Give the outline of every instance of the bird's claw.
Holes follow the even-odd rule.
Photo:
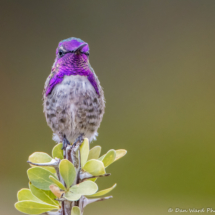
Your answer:
[[[83,136],[85,135],[83,134],[81,134],[75,141],[73,145],[72,146],[73,149],[77,144],[78,142],[81,146],[81,144],[84,140]]]
[[[70,143],[66,137],[65,134],[63,140],[63,145],[62,150],[65,150],[68,145],[70,145]]]

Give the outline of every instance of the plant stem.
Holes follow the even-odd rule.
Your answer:
[[[64,148],[63,150],[64,158],[70,161],[74,166],[76,170],[76,178],[74,181],[73,185],[78,184],[80,181],[80,173],[81,167],[80,156],[80,152],[79,147],[80,149],[81,142],[77,142],[75,146],[68,145],[65,150]],[[60,215],[71,215],[71,211],[73,206],[79,206],[79,201],[70,202],[70,201],[65,200],[63,201],[62,202],[62,206],[61,210]],[[65,183],[63,180],[60,176],[60,174],[59,173],[58,178],[64,185],[65,187]]]

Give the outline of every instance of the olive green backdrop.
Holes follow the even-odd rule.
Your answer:
[[[123,148],[129,150],[126,156],[108,168],[108,172],[112,173],[111,177],[98,180],[100,188],[111,187],[116,181],[119,186],[112,192],[114,199],[87,206],[85,214],[121,215],[159,215],[168,214],[168,208],[204,208],[211,207],[215,209],[215,65],[215,0],[109,0],[105,1],[93,0],[88,1],[66,0],[22,0],[16,1],[2,0],[0,8],[0,114],[0,215],[16,215],[21,214],[14,209],[17,191],[28,184],[26,172],[28,166],[26,162],[30,154],[36,151],[43,151],[50,154],[54,144],[51,129],[47,126],[42,110],[42,92],[45,80],[50,72],[58,42],[72,36],[79,37],[89,43],[91,50],[90,61],[104,88],[106,100],[106,112],[100,128],[98,140],[92,146],[99,144],[104,152],[112,148],[116,149]]]

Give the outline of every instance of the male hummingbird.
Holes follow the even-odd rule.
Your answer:
[[[51,72],[46,81],[43,93],[43,103],[44,111],[47,123],[54,132],[53,139],[59,142],[63,142],[64,149],[67,145],[67,144],[74,143],[81,138],[86,137],[91,141],[95,139],[97,135],[97,131],[99,127],[103,117],[105,106],[104,94],[99,81],[94,71],[89,62],[89,47],[87,43],[80,39],[72,37],[60,42],[56,50],[56,57]]]

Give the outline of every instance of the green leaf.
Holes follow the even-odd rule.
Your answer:
[[[57,157],[58,158],[62,160],[63,159],[64,159],[62,147],[64,146],[62,145],[64,144],[60,143],[58,144],[53,148],[52,153],[52,157],[55,158]]]
[[[55,184],[56,185],[61,189],[65,191],[66,189],[62,183],[57,179],[52,176],[49,176],[49,177]]]
[[[76,177],[76,171],[74,165],[69,161],[65,159],[64,159],[60,161],[59,169],[60,173],[66,184],[66,187],[69,188],[73,183]]]
[[[18,202],[15,204],[15,208],[21,212],[28,214],[39,214],[53,210],[59,209],[59,207],[57,206],[51,205],[44,203],[35,202],[30,200],[25,200],[23,201]]]
[[[38,188],[31,184],[30,185],[30,189],[33,195],[35,196],[42,201],[51,205],[59,205],[59,202],[55,200],[56,198],[56,196],[49,190],[50,191],[46,190],[43,190]]]
[[[91,195],[95,193],[98,189],[98,188],[97,184],[91,181],[85,181],[81,183],[73,186],[70,188],[68,192],[66,192],[64,196],[67,200],[72,201],[76,201],[80,199],[82,195]]]
[[[36,152],[30,155],[28,160],[31,162],[36,163],[46,163],[51,161],[52,160],[52,156],[51,158],[47,153],[41,152]],[[54,173],[56,172],[54,167],[40,167],[46,169],[51,172]],[[30,164],[32,166],[36,166],[31,164]]]
[[[67,200],[72,201],[77,201],[81,198],[81,194],[75,194],[69,191],[67,192],[66,192],[64,196]]]
[[[32,194],[31,190],[29,189],[24,188],[20,190],[19,190],[17,195],[18,201],[29,200],[37,202],[42,202],[42,201]]]
[[[123,149],[114,150],[116,151],[116,156],[115,161],[121,158],[127,154],[127,150]]]
[[[86,195],[91,195],[95,193],[96,191],[97,193],[98,188],[97,184],[94,182],[88,180],[86,181],[85,181],[79,184],[73,186],[68,190],[71,192],[75,194]]]
[[[75,206],[72,207],[71,215],[81,215],[81,212],[79,207]]]
[[[116,154],[116,156],[114,162],[121,158],[127,154],[127,151],[124,149],[118,149],[120,150],[115,150]],[[98,160],[103,161],[103,160],[106,155],[106,154],[102,155]]]
[[[28,177],[32,184],[38,188],[41,189],[45,190],[49,190],[49,186],[53,183],[49,178],[50,174],[51,175],[55,178],[55,175],[50,172],[49,171],[44,169],[40,167],[34,167],[27,170]]]
[[[115,150],[112,149],[108,151],[102,160],[102,162],[103,162],[105,167],[107,167],[112,163],[114,162],[116,155],[116,154]]]
[[[106,154],[105,154],[101,156],[98,160],[102,161]]]
[[[85,138],[81,146],[80,147],[81,161],[81,167],[83,167],[87,161],[89,153],[89,140],[86,138]]]
[[[100,155],[101,151],[101,146],[94,146],[90,151],[89,153],[88,160],[94,159],[98,159]]]
[[[102,190],[92,195],[88,196],[89,197],[97,197],[105,195],[111,191],[116,187],[116,184],[113,185],[113,186],[107,189]]]
[[[93,175],[94,176],[102,175],[105,174],[105,168],[103,162],[102,162],[98,160],[92,159],[88,161],[87,162],[83,168],[83,170]]]

